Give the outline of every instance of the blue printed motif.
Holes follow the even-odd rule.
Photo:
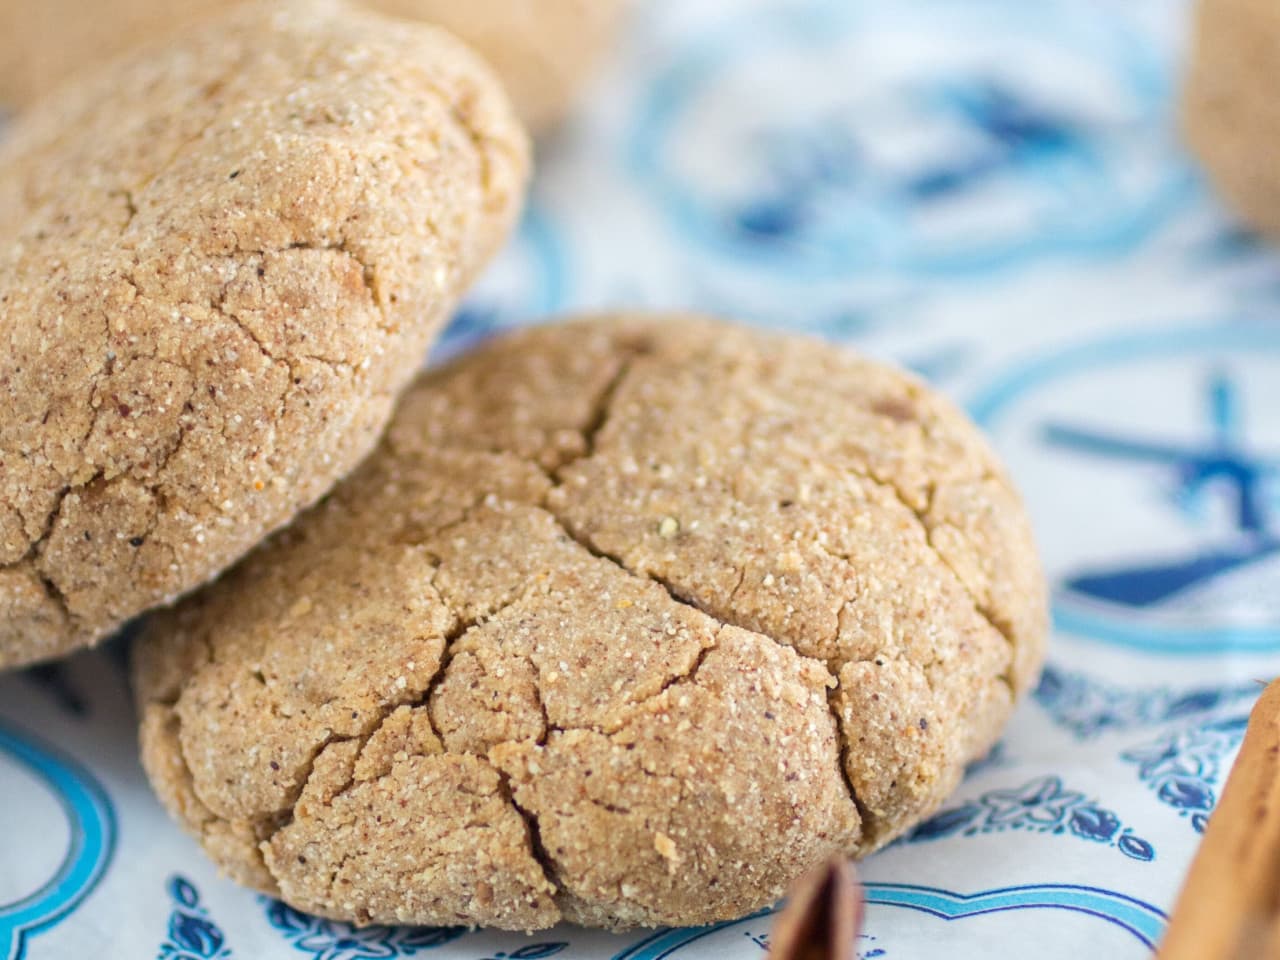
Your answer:
[[[1017,788],[989,790],[973,800],[944,810],[916,827],[902,842],[913,843],[960,835],[967,836],[1012,830],[1069,835],[1115,847],[1126,856],[1139,861],[1152,861],[1156,854],[1152,845],[1123,827],[1118,816],[1078,792],[1067,790],[1058,776],[1047,775],[1031,780]]]
[[[1096,465],[1099,477],[1143,479],[1150,494],[1137,508],[1171,518],[1192,542],[1190,548],[1137,549],[1133,560],[1117,563],[1089,558],[1056,574],[1054,622],[1061,631],[1154,652],[1204,654],[1235,650],[1259,652],[1280,648],[1280,609],[1273,594],[1256,582],[1280,562],[1280,452],[1250,435],[1271,427],[1262,402],[1247,410],[1241,370],[1252,369],[1254,389],[1269,389],[1274,380],[1266,366],[1280,353],[1280,332],[1273,327],[1225,325],[1126,336],[1053,352],[1037,362],[1022,365],[988,389],[970,405],[978,424],[996,431],[1016,402],[1070,379],[1079,397],[1089,389],[1090,378],[1116,371],[1174,370],[1177,377],[1200,376],[1204,424],[1195,438],[1175,440],[1123,429],[1124,400],[1113,399],[1109,407],[1115,412],[1105,427],[1052,417],[1038,425],[1038,454],[1065,455],[1072,465]],[[1235,597],[1234,602],[1203,600],[1225,592]],[[1179,438],[1189,432],[1179,424],[1170,428]],[[1186,397],[1169,396],[1168,404],[1185,403]],[[1132,479],[1119,487],[1126,491],[1137,489]]]
[[[1196,831],[1203,834],[1210,813],[1216,804],[1215,786],[1222,780],[1224,760],[1242,743],[1248,720],[1247,714],[1171,734],[1128,750],[1121,755],[1122,760],[1137,766],[1140,779],[1153,790],[1160,801],[1188,818]]]
[[[884,268],[930,274],[987,270],[1049,252],[1110,252],[1132,245],[1187,197],[1190,175],[1163,141],[1171,70],[1115,17],[1103,23],[1068,3],[1038,3],[1033,11],[1012,0],[853,4],[827,0],[709,28],[654,84],[632,138],[632,165],[642,184],[686,235],[708,248],[775,270],[780,277],[810,279]],[[1017,65],[1051,56],[1066,82],[1053,89],[1028,81]],[[785,75],[797,91],[777,110],[755,79]],[[881,51],[910,45],[916,55],[887,60]],[[724,110],[748,97],[758,109]],[[1081,94],[1086,87],[1109,89],[1105,98]]]
[[[189,880],[179,875],[174,875],[167,882],[167,890],[174,903],[170,916],[166,938],[158,950],[157,960],[224,960],[231,957],[223,931],[210,919],[207,909],[200,903],[199,893]]]
[[[374,926],[359,928],[347,923],[315,917],[298,911],[279,901],[263,898],[268,922],[287,939],[296,950],[309,954],[311,960],[387,960],[391,958],[416,956],[420,952],[439,948],[462,937],[468,931],[460,927],[396,927]]]
[[[1172,494],[1179,511],[1194,520],[1202,512],[1204,492],[1213,484],[1227,487],[1235,503],[1235,522],[1240,538],[1224,548],[1198,551],[1189,558],[1086,572],[1067,579],[1065,588],[1089,599],[1141,608],[1154,606],[1201,583],[1280,553],[1280,533],[1273,529],[1272,504],[1264,499],[1264,483],[1271,481],[1280,469],[1280,456],[1259,457],[1247,450],[1244,440],[1243,402],[1229,373],[1218,370],[1208,380],[1205,402],[1210,433],[1200,445],[1176,446],[1058,423],[1045,425],[1046,442],[1090,456],[1157,465],[1170,472],[1176,485]]]
[[[1102,734],[1152,726],[1208,714],[1217,709],[1242,702],[1252,702],[1261,692],[1260,685],[1251,682],[1228,687],[1204,687],[1177,691],[1166,687],[1131,689],[1105,683],[1081,673],[1070,673],[1049,664],[1033,696],[1057,724],[1069,730],[1080,740],[1088,740]]]
[[[867,933],[860,933],[857,938],[859,942],[854,949],[857,960],[874,960],[888,956],[887,952],[883,947],[873,946],[879,938]],[[749,930],[744,930],[742,935],[763,951],[768,952],[770,943],[769,933],[754,933]]]
[[[114,813],[105,791],[89,771],[59,751],[0,721],[0,752],[8,755],[40,778],[56,797],[68,821],[70,837],[69,845],[55,873],[37,889],[14,902],[0,904],[0,959],[13,960],[24,956],[27,939],[58,924],[92,891],[105,872],[114,851],[116,832]]]
[[[869,883],[863,886],[867,906],[911,910],[951,922],[1012,911],[1035,910],[1068,911],[1092,917],[1120,928],[1147,947],[1153,947],[1162,936],[1167,918],[1163,912],[1149,903],[1105,889],[1076,885],[1044,884],[1002,888],[968,895],[932,887],[905,884]],[[777,912],[777,905],[739,920],[698,928],[658,930],[614,955],[613,960],[664,960],[678,956],[689,946],[720,947],[725,954],[744,935],[760,946],[767,946],[767,937],[750,932]],[[890,955],[882,948],[874,945],[858,955],[867,960]],[[875,943],[875,937],[867,937],[869,943]]]

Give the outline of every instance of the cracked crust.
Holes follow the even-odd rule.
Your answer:
[[[253,5],[145,58],[122,62],[71,87],[26,115],[0,153],[0,307],[0,668],[52,657],[99,639],[126,619],[204,583],[322,495],[375,445],[396,401],[465,286],[505,236],[520,205],[528,146],[493,75],[467,49],[437,28],[399,24],[328,2]]]
[[[769,335],[690,316],[609,318],[515,333],[428,375],[408,394],[379,451],[321,505],[209,590],[156,617],[134,651],[145,765],[164,802],[226,870],[309,911],[362,922],[467,923],[532,930],[562,919],[604,927],[705,923],[739,916],[774,900],[800,872],[833,853],[868,854],[935,810],[971,760],[985,753],[1038,672],[1047,629],[1044,585],[1022,507],[978,432],[951,406],[915,379],[816,341]],[[262,838],[251,856],[235,838]]]
[[[505,83],[520,118],[534,133],[546,133],[563,119],[620,27],[629,0],[363,0],[363,5],[388,14],[434,23],[454,33],[485,57]],[[138,45],[162,40],[177,30],[230,9],[238,0],[93,0],[41,0],[33,5],[8,0],[0,5],[0,101],[24,108],[90,64],[105,61]]]
[[[1187,79],[1183,91],[1183,125],[1188,141],[1225,199],[1246,223],[1280,240],[1280,174],[1274,162],[1274,145],[1280,141],[1280,108],[1275,99],[1271,79],[1280,50],[1280,8],[1271,0],[1199,0]]]

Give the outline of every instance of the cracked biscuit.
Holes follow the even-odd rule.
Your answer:
[[[95,641],[127,619],[204,583],[318,498],[370,450],[462,290],[506,235],[520,204],[527,163],[526,141],[491,71],[455,39],[431,26],[408,26],[330,3],[285,2],[247,8],[146,58],[122,62],[65,89],[25,116],[0,152],[0,564],[0,668],[51,657]]]
[[[385,13],[432,22],[450,30],[487,58],[504,82],[522,121],[536,133],[546,132],[563,118],[618,30],[628,3],[622,0],[363,0],[364,5]],[[179,29],[231,8],[238,0],[93,0],[41,0],[37,3],[0,2],[0,101],[24,107],[88,65],[123,53],[140,44],[160,40]]]
[[[533,329],[502,338],[424,377],[407,395],[378,451],[321,504],[211,588],[154,618],[134,651],[144,765],[167,808],[233,876],[309,912],[356,921],[544,928],[562,919],[595,926],[697,924],[737,917],[773,901],[798,874],[836,851],[861,856],[889,842],[940,805],[970,761],[985,754],[1039,671],[1047,630],[1045,589],[1023,508],[985,442],[957,410],[917,380],[824,343],[758,332],[695,317],[630,316]]]
[[[1199,0],[1188,73],[1183,92],[1183,124],[1189,144],[1204,165],[1211,180],[1238,216],[1255,228],[1280,240],[1280,174],[1271,151],[1280,138],[1280,108],[1270,83],[1280,50],[1280,6],[1272,0]]]

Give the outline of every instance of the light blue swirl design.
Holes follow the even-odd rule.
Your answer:
[[[1072,732],[1078,740],[1089,740],[1106,733],[1119,732],[1170,723],[1208,714],[1222,707],[1255,700],[1262,690],[1255,681],[1231,686],[1203,687],[1177,690],[1167,687],[1132,689],[1103,682],[1085,674],[1066,671],[1051,664],[1045,668],[1033,697],[1056,724]]]
[[[68,821],[71,840],[62,862],[53,876],[32,893],[13,903],[0,905],[0,959],[17,960],[25,955],[26,940],[58,924],[91,892],[103,875],[112,857],[116,835],[114,814],[106,793],[90,772],[61,752],[0,721],[0,750],[10,755],[44,781],[56,797]]]
[[[1280,534],[1258,495],[1264,480],[1274,480],[1280,465],[1276,459],[1257,459],[1235,448],[1239,402],[1228,379],[1213,378],[1208,395],[1216,436],[1208,437],[1202,449],[1178,449],[1101,436],[1057,425],[1046,427],[1045,440],[1078,446],[1085,454],[1131,456],[1166,465],[1193,494],[1210,476],[1237,485],[1240,493],[1240,535],[1246,546],[1221,549],[1208,544],[1200,557],[1143,572],[1116,572],[1078,578],[1100,597],[1124,584],[1125,590],[1146,591],[1201,579],[1280,553]],[[968,408],[977,424],[991,431],[1018,400],[1047,383],[1071,375],[1155,359],[1204,356],[1219,351],[1280,356],[1280,329],[1268,326],[1221,325],[1142,332],[1079,345],[1019,364],[975,397]],[[1124,609],[1121,603],[1090,602],[1055,592],[1053,612],[1055,626],[1060,632],[1152,653],[1200,656],[1227,652],[1264,653],[1280,650],[1280,623],[1222,625],[1157,622]],[[1130,606],[1156,606],[1161,596],[1139,597]]]
[[[914,274],[976,274],[1051,254],[1111,255],[1133,246],[1191,196],[1192,174],[1171,150],[1157,155],[1150,143],[1166,135],[1171,69],[1144,39],[1113,17],[1104,26],[1069,3],[1024,4],[1007,0],[867,4],[829,0],[718,24],[655,80],[631,137],[628,157],[635,176],[682,233],[710,250],[799,281],[888,268]],[[789,112],[770,118],[767,105],[738,110],[746,129],[713,132],[753,185],[726,185],[706,172],[681,171],[674,147],[690,137],[690,114],[738,65],[790,54],[802,62],[819,62],[833,45],[889,27],[920,36],[944,36],[961,50],[966,40],[991,43],[993,21],[1022,48],[1039,41],[1105,72],[1118,93],[1140,105],[1143,121],[1109,129],[1041,101],[1041,91],[1017,77],[996,75],[1006,57],[992,53],[990,69],[966,65],[932,76],[917,70],[878,100],[832,106],[788,99]],[[938,228],[954,210],[996,191],[1015,197],[1021,214],[994,235],[980,235],[977,228],[939,239]],[[859,126],[889,112],[895,129],[933,132],[935,143],[912,162],[882,155],[877,134]],[[1132,150],[1149,152],[1158,171],[1138,185],[1123,179],[1144,164],[1133,162]],[[847,77],[831,77],[829,86],[848,101],[859,86]]]
[[[1098,887],[1057,884],[1042,884],[1008,887],[968,895],[933,887],[903,884],[870,883],[863,886],[867,905],[899,908],[922,912],[947,921],[958,921],[987,914],[1025,910],[1062,910],[1085,914],[1123,929],[1145,946],[1154,947],[1163,933],[1167,918],[1161,910],[1141,900]],[[740,920],[699,928],[658,931],[615,955],[611,960],[663,960],[677,955],[682,949],[721,931],[771,916],[778,908],[772,907]]]

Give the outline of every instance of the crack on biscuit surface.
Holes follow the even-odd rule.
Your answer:
[[[598,438],[608,425],[617,395],[638,361],[650,352],[644,344],[628,345],[619,360],[617,369],[593,402],[589,419],[580,431],[583,450],[579,455],[569,458],[558,464],[549,478],[559,484],[565,471],[579,461],[589,459],[595,455]]]
[[[843,719],[835,701],[840,689],[836,686],[827,691],[827,706],[837,732],[837,769],[846,791],[860,818],[861,830],[857,849],[864,852],[875,847],[881,819],[862,801],[849,773],[848,757],[851,750],[851,738],[845,734]]]
[[[559,877],[555,862],[542,840],[541,827],[536,814],[520,805],[512,788],[510,775],[496,766],[489,764],[499,777],[499,789],[505,800],[523,821],[530,854],[539,867],[545,880],[554,890],[553,899],[557,901],[567,892]]]

